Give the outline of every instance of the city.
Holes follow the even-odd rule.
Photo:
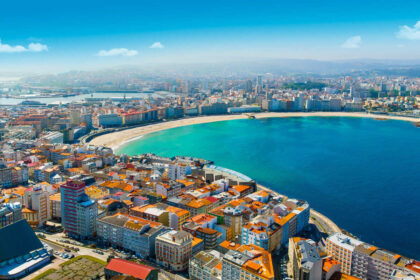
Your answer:
[[[420,280],[420,33],[420,2],[416,0],[391,1],[355,0],[350,2],[326,0],[275,1],[271,0],[177,1],[108,0],[34,1],[23,0],[2,2],[0,10],[0,279],[23,280],[401,280]]]

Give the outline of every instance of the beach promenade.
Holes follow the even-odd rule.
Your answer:
[[[92,139],[89,143],[94,145],[105,146],[112,148],[115,150],[122,145],[148,134],[155,132],[178,127],[207,123],[248,118],[250,114],[243,114],[239,115],[228,115],[204,116],[182,119],[152,124],[123,130],[102,135]],[[392,119],[413,122],[420,122],[418,118],[392,116],[362,113],[332,112],[290,112],[284,113],[271,112],[267,113],[260,113],[252,114],[256,119],[273,118],[300,117],[346,117],[371,118],[385,120]]]

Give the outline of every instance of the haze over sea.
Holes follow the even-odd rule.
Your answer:
[[[248,119],[218,122],[176,128],[149,134],[120,148],[119,152],[131,155],[150,152],[163,156],[186,155],[214,160],[216,165],[230,168],[248,175],[259,183],[290,197],[307,200],[313,208],[328,216],[339,226],[357,236],[364,241],[412,258],[420,259],[420,128],[415,127],[412,123],[400,121],[383,121],[360,118],[330,117],[301,117],[297,118]]]

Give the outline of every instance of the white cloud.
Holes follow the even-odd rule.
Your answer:
[[[45,45],[38,43],[30,43],[27,48],[21,45],[18,45],[12,46],[8,44],[3,44],[0,39],[0,53],[12,53],[31,52],[36,52],[47,51],[48,49],[49,48]]]
[[[419,21],[412,27],[410,27],[406,25],[402,26],[401,25],[398,33],[397,32],[397,37],[400,38],[412,40],[420,40],[420,21]]]
[[[159,42],[157,42],[153,43],[150,47],[151,48],[163,49],[164,47],[164,45]]]
[[[356,48],[360,48],[360,47],[362,40],[361,36],[354,36],[349,38],[340,46],[343,48],[348,48],[352,49]]]
[[[101,50],[96,54],[99,56],[134,56],[138,54],[139,53],[135,50],[131,50],[124,48],[113,48],[115,49],[105,50]]]
[[[48,49],[47,45],[46,45],[39,43],[30,43],[28,47],[28,50],[31,51],[35,52],[48,51]]]

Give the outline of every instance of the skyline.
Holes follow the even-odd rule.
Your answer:
[[[379,4],[357,0],[347,4],[325,0],[321,2],[302,1],[295,3],[280,1],[262,1],[255,3],[250,1],[204,2],[198,6],[192,1],[150,3],[143,1],[120,1],[118,5],[113,5],[111,1],[91,1],[87,3],[78,0],[67,6],[47,0],[42,3],[23,2],[2,4],[4,8],[0,15],[0,70],[5,71],[44,72],[56,72],[72,70],[89,70],[122,65],[135,65],[177,63],[211,63],[263,59],[312,59],[329,61],[359,59],[394,59],[413,60],[420,59],[420,17],[417,12],[420,8],[419,1],[406,1],[398,6],[391,1],[383,1]]]

